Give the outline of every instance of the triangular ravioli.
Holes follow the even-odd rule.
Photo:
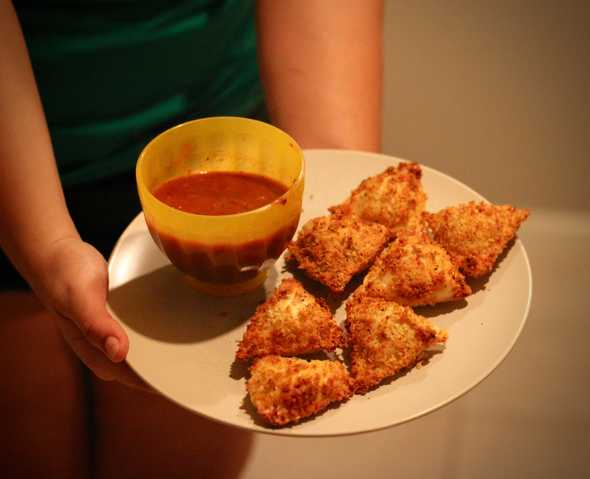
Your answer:
[[[516,208],[510,205],[495,205],[483,202],[471,202],[444,209],[434,214],[424,212],[424,218],[431,230],[434,239],[447,250],[453,261],[467,277],[480,277],[490,273],[493,269],[499,256],[516,234],[519,227],[528,217],[529,210]]]
[[[247,389],[252,403],[258,412],[265,420],[274,425],[281,426],[295,422],[318,413],[328,407],[331,403],[345,400],[352,395],[351,379],[347,370],[340,361],[326,360],[316,360],[308,361],[296,358],[287,358],[276,356],[267,356],[256,360],[250,370],[251,376],[247,383]]]
[[[351,373],[354,383],[355,392],[362,393],[377,385],[383,380],[394,375],[403,369],[412,366],[418,361],[425,350],[436,343],[444,343],[447,339],[447,333],[441,330],[427,319],[418,315],[409,307],[381,299],[355,295],[346,305],[347,314],[346,325],[350,336],[351,352]]]
[[[245,333],[238,347],[236,358],[241,360],[273,354],[286,356],[304,354],[324,350],[330,351],[345,345],[345,340],[343,332],[334,319],[328,307],[306,291],[297,280],[290,278],[283,280],[279,286],[268,300],[257,308],[248,325]]]
[[[342,204],[328,208],[333,213],[352,214],[368,221],[379,223],[389,228],[393,235],[397,235],[401,231],[414,228],[419,224],[421,214],[424,210],[427,197],[422,187],[421,181],[422,171],[420,166],[416,163],[408,163],[402,162],[398,166],[389,168],[377,175],[363,180],[357,188],[353,190],[349,198]]]
[[[306,272],[308,276],[322,283],[335,292],[342,292],[354,275],[366,269],[384,247],[390,237],[388,229],[382,225],[367,222],[359,218],[352,216],[331,215],[312,219],[303,226],[295,242],[290,243],[288,247],[290,252],[298,263],[298,267]]]
[[[447,252],[439,245],[434,243],[424,232],[401,236],[383,250],[365,277],[362,286],[367,295],[394,301],[400,304],[413,306],[433,304],[461,299],[471,294],[471,288],[467,285],[463,276],[452,262]]]

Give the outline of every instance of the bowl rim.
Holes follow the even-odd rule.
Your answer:
[[[161,132],[149,141],[142,149],[136,162],[135,171],[137,190],[143,189],[149,197],[164,208],[174,214],[189,217],[206,218],[210,220],[214,218],[226,219],[237,218],[262,212],[270,208],[276,203],[280,203],[282,199],[286,198],[293,189],[304,180],[305,172],[305,158],[301,147],[294,138],[283,130],[269,123],[258,120],[245,117],[233,116],[214,116],[189,120],[176,125]],[[193,124],[211,120],[222,120],[229,119],[258,123],[270,128],[276,130],[287,138],[294,146],[301,161],[301,167],[298,176],[282,195],[276,198],[271,202],[252,210],[248,210],[243,212],[223,215],[207,215],[183,211],[173,207],[162,201],[155,196],[140,178],[140,170],[139,166],[145,157],[146,151],[153,142],[175,130]]]

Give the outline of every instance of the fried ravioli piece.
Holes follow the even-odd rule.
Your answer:
[[[341,362],[332,360],[316,360],[308,361],[297,358],[286,358],[272,355],[257,359],[250,370],[251,376],[247,383],[247,388],[251,401],[260,415],[267,421],[273,425],[282,426],[316,414],[327,408],[330,403],[347,400],[352,394],[352,382],[348,372]]]
[[[389,228],[394,235],[405,229],[412,229],[419,223],[421,214],[424,210],[427,197],[423,190],[421,183],[422,169],[417,163],[408,163],[402,162],[396,167],[390,167],[380,174],[363,180],[343,204],[328,208],[333,213],[353,214],[369,221],[379,223]]]
[[[428,305],[461,299],[471,294],[471,289],[458,269],[452,262],[447,252],[439,245],[433,242],[424,232],[417,234],[399,236],[396,240],[383,250],[365,277],[362,286],[367,295],[385,299],[409,306]]]
[[[508,205],[495,205],[483,202],[471,202],[444,209],[434,214],[424,213],[423,217],[430,228],[435,240],[447,250],[453,261],[467,277],[480,277],[490,273],[493,269],[499,256],[510,241],[514,238],[519,227],[528,217],[529,213],[528,209],[521,209]]]
[[[409,307],[400,305],[394,302],[365,296],[358,296],[352,301],[347,302],[346,307],[347,313],[346,326],[349,332],[351,347],[351,375],[353,379],[355,392],[361,394],[378,385],[381,381],[418,362],[425,350],[435,344],[447,342],[447,334],[427,319],[418,315]]]
[[[247,327],[246,331],[238,347],[236,358],[240,360],[274,354],[287,356],[315,352],[321,350],[333,350],[346,344],[343,332],[334,319],[328,307],[306,291],[300,283],[292,278],[283,280],[279,286],[268,300],[257,308]]]
[[[320,217],[308,221],[303,227],[296,240],[288,245],[289,251],[298,263],[298,267],[306,272],[308,276],[322,283],[335,292],[342,292],[354,275],[364,270],[369,266],[385,245],[390,238],[388,228],[375,223],[370,223],[353,216],[336,215]]]

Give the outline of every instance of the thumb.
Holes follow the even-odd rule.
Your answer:
[[[88,342],[105,353],[110,360],[114,362],[123,361],[128,353],[129,343],[127,335],[119,323],[113,319],[107,310],[106,303],[108,284],[106,264],[104,270],[83,278],[73,287],[69,288],[69,297],[66,303],[68,306],[67,311],[61,313],[73,322],[79,329]]]

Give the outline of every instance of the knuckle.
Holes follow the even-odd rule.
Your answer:
[[[77,324],[83,336],[87,339],[92,339],[95,328],[94,321],[89,318],[77,318],[76,324]]]

